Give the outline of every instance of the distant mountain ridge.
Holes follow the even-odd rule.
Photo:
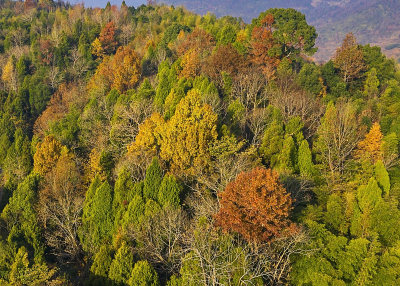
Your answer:
[[[291,7],[301,11],[306,14],[308,22],[316,27],[319,35],[318,42],[319,50],[315,57],[318,60],[327,60],[332,56],[336,48],[340,44],[346,33],[353,32],[361,44],[369,43],[381,46],[383,51],[388,55],[397,59],[400,58],[400,21],[398,21],[400,14],[400,0],[340,0],[336,1],[314,0],[289,0],[285,1],[277,0],[255,0],[251,1],[245,0],[163,0],[162,2],[177,6],[182,5],[197,13],[204,14],[210,11],[218,16],[231,15],[237,17],[242,17],[246,22],[250,22],[252,18],[257,17],[260,12],[268,9],[277,7],[286,8]]]

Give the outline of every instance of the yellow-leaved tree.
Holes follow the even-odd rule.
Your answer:
[[[366,134],[365,139],[359,142],[357,148],[356,154],[358,158],[364,159],[368,159],[374,162],[374,163],[378,161],[383,159],[383,152],[382,147],[383,141],[383,137],[379,123],[375,122],[372,126],[369,132]]]
[[[34,171],[42,175],[44,175],[52,169],[56,164],[62,153],[67,151],[66,147],[64,146],[56,139],[51,135],[47,135],[42,142],[38,143],[34,157]]]
[[[127,90],[132,88],[136,85],[139,80],[141,72],[141,67],[139,57],[131,47],[125,46],[118,49],[111,63],[114,77],[112,88],[116,89],[121,93]]]
[[[181,100],[177,107],[174,115],[162,128],[160,134],[160,158],[170,163],[172,171],[177,174],[182,175],[194,176],[200,170],[204,170],[208,168],[211,158],[209,151],[209,147],[217,138],[217,116],[212,110],[211,106],[201,103],[201,94],[196,90],[190,90],[186,97]]]

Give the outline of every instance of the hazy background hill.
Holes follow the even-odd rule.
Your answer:
[[[381,46],[384,52],[389,56],[400,59],[400,21],[398,21],[400,13],[400,0],[334,0],[330,1],[322,0],[243,0],[160,0],[156,2],[162,2],[177,6],[182,5],[197,13],[204,14],[209,11],[219,16],[230,15],[243,18],[246,22],[250,22],[252,18],[257,17],[260,12],[270,8],[279,7],[287,8],[290,7],[296,8],[306,14],[308,21],[316,27],[319,35],[318,42],[319,50],[315,57],[318,60],[326,60],[330,58],[334,52],[336,48],[340,44],[346,33],[353,32],[361,43],[368,43]],[[95,6],[104,6],[108,1],[103,1],[85,0],[86,5]],[[125,0],[128,5],[138,6],[148,1],[143,0]],[[120,5],[121,1],[110,1],[114,4]]]

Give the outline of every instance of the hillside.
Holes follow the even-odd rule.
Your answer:
[[[281,8],[268,10],[246,23],[235,17],[202,16],[180,7],[152,4],[133,7],[125,4],[95,8],[50,1],[19,1],[3,0],[0,6],[0,285],[126,286],[293,285],[400,285],[400,79],[398,66],[377,47],[360,45],[352,34],[348,34],[334,59],[323,64],[312,61],[318,33],[299,10]],[[352,16],[337,7],[314,3],[304,5],[303,10],[338,11],[336,17],[344,22]],[[364,12],[362,1],[352,7]],[[385,15],[387,6],[373,15]]]
[[[400,22],[397,20],[400,13],[400,1],[396,0],[387,0],[383,1],[375,0],[349,0],[335,1],[313,0],[291,0],[287,1],[271,0],[257,0],[253,1],[239,0],[235,1],[231,0],[164,0],[165,3],[176,5],[182,5],[197,13],[204,14],[210,11],[218,16],[229,15],[241,17],[248,23],[261,12],[271,8],[278,7],[285,8],[290,7],[301,11],[306,14],[308,21],[315,26],[319,35],[317,42],[319,50],[315,57],[318,60],[326,60],[330,58],[336,48],[340,44],[347,32],[353,32],[362,44],[368,43],[381,46],[384,52],[391,57],[400,58]]]

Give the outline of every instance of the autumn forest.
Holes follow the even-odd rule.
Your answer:
[[[183,8],[153,3],[134,8],[126,5],[92,8],[49,0],[23,1],[0,0],[0,285],[107,285],[111,286],[286,285],[336,286],[355,285],[400,285],[400,70],[397,63],[384,55],[379,47],[359,44],[353,33],[348,33],[330,60],[322,64],[315,62],[317,32],[302,13],[293,9],[274,8],[263,12],[249,24],[231,16],[197,15]]]

